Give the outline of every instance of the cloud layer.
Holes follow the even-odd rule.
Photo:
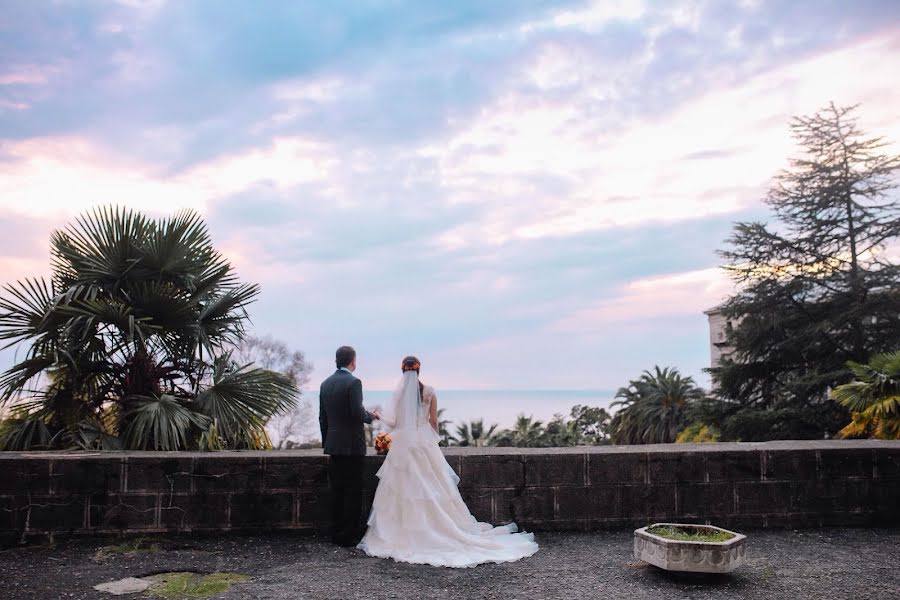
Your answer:
[[[655,364],[676,366],[700,379],[709,358],[704,310],[730,293],[715,254],[735,220],[765,217],[761,201],[771,177],[794,151],[786,122],[829,103],[859,104],[862,127],[900,141],[900,98],[895,73],[900,71],[900,6],[895,2],[672,2],[564,2],[344,3],[271,2],[263,12],[252,3],[123,1],[12,3],[0,22],[0,270],[5,281],[48,270],[48,234],[74,215],[96,204],[124,204],[159,215],[187,206],[205,213],[214,236],[245,278],[263,284],[263,296],[252,311],[255,327],[306,351],[316,364],[315,382],[330,371],[332,349],[347,342],[360,350],[360,373],[371,388],[389,388],[402,355],[418,353],[432,383],[445,388],[615,388]]]

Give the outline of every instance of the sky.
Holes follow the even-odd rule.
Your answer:
[[[733,291],[717,256],[735,221],[768,218],[762,201],[773,176],[796,151],[788,131],[789,119],[827,106],[857,104],[862,129],[900,142],[900,3],[894,1],[690,2],[493,0],[398,1],[0,0],[0,283],[49,272],[49,234],[94,205],[123,205],[160,217],[186,207],[204,214],[216,246],[233,262],[242,280],[261,284],[263,294],[250,309],[255,334],[273,336],[304,352],[314,365],[313,386],[333,371],[334,348],[349,343],[359,352],[358,373],[368,389],[390,389],[406,354],[421,358],[423,378],[440,389],[616,389],[655,365],[676,367],[706,385],[709,356],[707,310]],[[14,355],[0,352],[0,368],[11,366]]]

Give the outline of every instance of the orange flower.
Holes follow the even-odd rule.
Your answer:
[[[377,453],[381,455],[385,454],[389,451],[391,443],[391,439],[389,435],[385,433],[377,435],[374,440],[374,445]]]

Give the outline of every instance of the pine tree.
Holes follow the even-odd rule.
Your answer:
[[[711,371],[715,389],[723,401],[709,404],[705,421],[719,425],[725,439],[819,438],[832,435],[848,421],[846,410],[828,400],[828,390],[852,379],[847,361],[864,363],[874,354],[900,348],[900,266],[889,250],[900,247],[900,203],[896,191],[900,156],[885,154],[886,140],[866,136],[857,125],[852,108],[832,105],[814,115],[794,118],[790,125],[794,137],[805,151],[802,157],[791,160],[789,168],[779,173],[765,201],[774,214],[774,226],[758,222],[737,223],[726,250],[720,252],[740,290],[720,308],[733,325],[726,334],[736,352]]]

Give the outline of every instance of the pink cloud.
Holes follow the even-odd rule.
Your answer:
[[[548,331],[557,332],[581,333],[606,330],[612,327],[666,317],[695,316],[723,301],[735,288],[722,269],[713,267],[699,270],[636,280],[626,285],[616,296],[574,313],[554,322],[547,327]]]

